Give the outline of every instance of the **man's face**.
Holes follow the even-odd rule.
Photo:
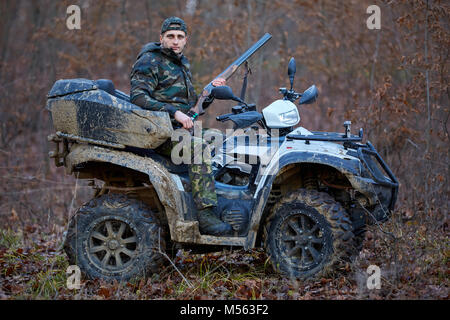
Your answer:
[[[163,33],[165,34],[160,35],[160,39],[161,45],[164,48],[169,48],[173,50],[176,54],[180,54],[182,53],[187,42],[187,37],[184,31],[178,30],[170,30]]]

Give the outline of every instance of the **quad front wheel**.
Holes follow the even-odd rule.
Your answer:
[[[329,273],[338,261],[348,261],[354,250],[354,236],[352,232],[352,224],[345,209],[328,194],[314,190],[301,189],[284,197],[274,207],[265,227],[265,245],[272,262],[276,269],[291,277],[304,278],[315,277]]]

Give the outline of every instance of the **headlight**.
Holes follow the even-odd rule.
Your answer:
[[[298,123],[298,114],[295,109],[287,112],[279,114],[278,116],[281,122],[288,125],[294,125]]]

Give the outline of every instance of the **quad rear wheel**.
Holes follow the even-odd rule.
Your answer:
[[[90,201],[78,209],[75,215],[71,218],[64,246],[65,251],[69,259],[69,263],[78,265],[83,273],[88,278],[101,278],[107,280],[128,280],[132,278],[145,276],[159,271],[165,259],[161,253],[165,248],[165,238],[157,216],[143,203],[136,199],[132,199],[120,194],[105,194]]]

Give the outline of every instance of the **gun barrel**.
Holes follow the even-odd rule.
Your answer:
[[[266,33],[251,47],[245,52],[221,73],[215,79],[219,78],[224,78],[227,80],[231,77],[241,64],[245,62],[248,59],[272,37],[269,33]],[[212,82],[205,86],[203,90],[201,95],[197,101],[196,105],[190,110],[200,115],[204,113],[203,107],[202,105],[206,98],[211,92],[213,87]]]
[[[243,63],[247,60],[259,49],[268,41],[272,38],[272,34],[266,33],[253,45],[229,66],[219,75],[216,77],[223,77],[227,78]],[[232,68],[233,69],[231,73],[228,71]]]

